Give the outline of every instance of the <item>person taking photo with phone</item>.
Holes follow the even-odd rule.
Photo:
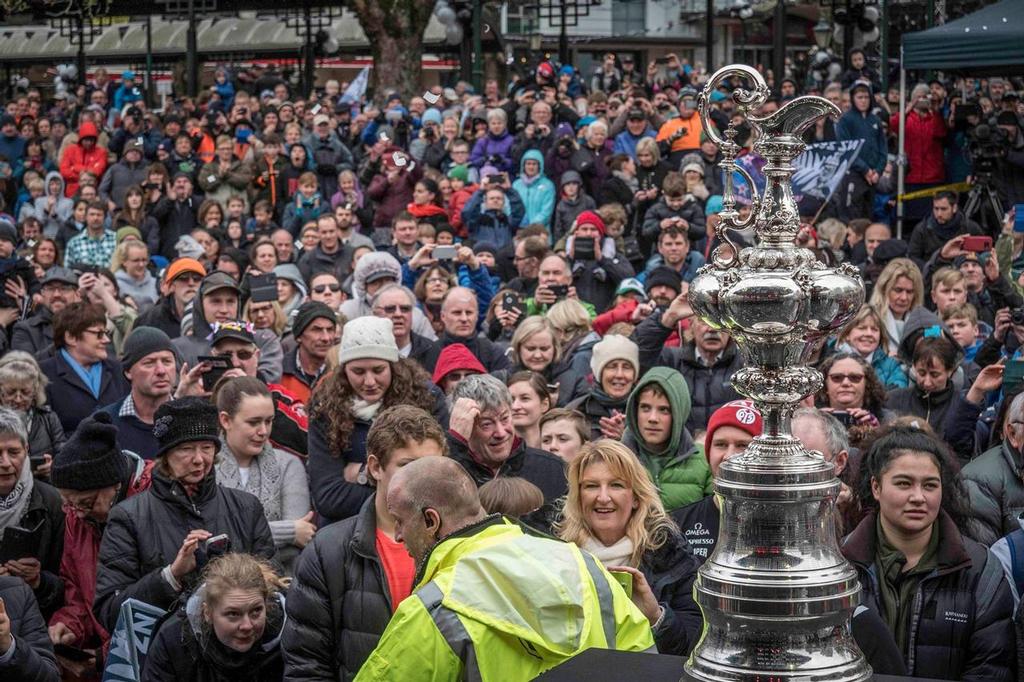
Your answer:
[[[112,509],[100,546],[94,610],[101,625],[112,633],[118,619],[121,605],[130,597],[166,610],[198,583],[201,571],[213,555],[230,551],[248,553],[268,560],[276,554],[273,537],[259,499],[249,493],[218,485],[213,461],[221,443],[217,409],[206,398],[188,397],[166,402],[157,411],[154,429],[159,445],[150,488]]]

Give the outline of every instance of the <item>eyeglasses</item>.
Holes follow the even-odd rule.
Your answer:
[[[853,384],[859,384],[864,380],[865,376],[864,374],[854,374],[830,373],[827,379],[836,384],[840,384],[845,381],[849,381]]]
[[[329,290],[335,293],[341,291],[341,285],[337,283],[331,284],[325,284],[315,285],[313,288],[314,293],[322,294]]]
[[[65,499],[64,502],[65,507],[71,510],[86,513],[92,511],[96,504],[98,496],[92,496],[91,498],[77,502],[70,499]]]
[[[449,281],[448,278],[442,277],[430,277],[425,282],[429,284],[446,283]]]
[[[110,334],[105,328],[100,330],[92,329],[88,329],[84,330],[85,333],[89,333],[95,335],[99,339],[106,338],[110,338]]]
[[[224,357],[237,358],[238,361],[244,362],[250,360],[255,354],[255,350],[248,350],[240,349],[238,350],[233,350],[213,351],[212,354],[216,357]]]
[[[203,277],[196,273],[184,273],[175,278],[175,282],[179,281],[183,281],[187,283],[200,283]]]
[[[0,395],[5,399],[12,399],[16,397],[31,398],[35,395],[36,391],[32,388],[12,388],[4,387],[0,389]]]
[[[412,313],[413,305],[403,304],[401,305],[393,305],[379,306],[378,309],[388,315],[392,315],[399,311],[404,314]]]

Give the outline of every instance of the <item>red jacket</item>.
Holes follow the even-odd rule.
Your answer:
[[[467,185],[463,189],[453,193],[449,199],[449,206],[448,210],[449,218],[449,222],[456,230],[457,234],[461,237],[466,237],[467,233],[461,217],[462,210],[474,193],[479,189],[479,185]]]
[[[101,180],[106,169],[108,161],[108,151],[97,144],[87,152],[81,145],[81,140],[86,137],[92,137],[98,140],[98,130],[92,122],[85,122],[80,127],[78,132],[79,142],[68,146],[60,162],[60,172],[65,182],[65,197],[72,197],[78,192],[80,174],[84,171],[89,171],[96,175],[97,183]]]
[[[939,114],[931,112],[923,116],[916,111],[911,111],[906,118],[906,129],[905,148],[908,160],[907,182],[913,184],[928,184],[944,182],[946,178],[943,143],[947,133],[946,123]],[[900,119],[899,114],[893,114],[890,119],[890,129],[893,135],[898,134]]]
[[[111,636],[94,616],[92,607],[95,596],[99,549],[102,536],[102,528],[94,523],[78,517],[77,513],[65,507],[65,527],[64,550],[60,568],[60,575],[65,585],[64,605],[50,618],[50,625],[60,622],[65,624],[75,635],[73,646],[80,648],[105,648]],[[149,488],[154,461],[135,460],[136,468],[127,491],[126,498]]]

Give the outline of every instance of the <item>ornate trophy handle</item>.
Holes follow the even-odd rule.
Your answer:
[[[728,230],[743,230],[753,224],[761,199],[749,173],[734,161],[743,149],[734,141],[737,131],[732,121],[724,133],[724,138],[719,135],[710,117],[710,96],[722,81],[733,76],[741,76],[754,84],[754,90],[736,89],[732,95],[738,111],[753,128],[758,128],[759,121],[748,114],[764,104],[771,92],[758,72],[752,68],[744,65],[733,65],[717,72],[705,86],[700,96],[698,107],[704,132],[717,144],[722,152],[722,159],[719,165],[724,175],[723,200],[723,209],[720,213],[721,222],[716,228],[716,235],[732,249],[732,255],[727,259],[721,254],[722,246],[717,247],[712,256],[712,263],[719,269],[731,268],[739,263],[739,248],[728,234]],[[733,189],[734,173],[738,173],[750,187],[752,210],[745,220],[739,220],[739,213],[735,210],[736,198]]]

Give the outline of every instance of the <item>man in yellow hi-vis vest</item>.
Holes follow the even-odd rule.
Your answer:
[[[388,507],[396,519],[396,539],[401,539],[419,567],[414,592],[400,604],[379,643],[358,674],[356,680],[458,680],[515,682],[529,680],[590,647],[655,652],[650,624],[618,584],[593,557],[573,545],[539,535],[499,515],[488,516],[481,506],[475,483],[458,463],[444,457],[410,462],[396,474],[388,488]]]

